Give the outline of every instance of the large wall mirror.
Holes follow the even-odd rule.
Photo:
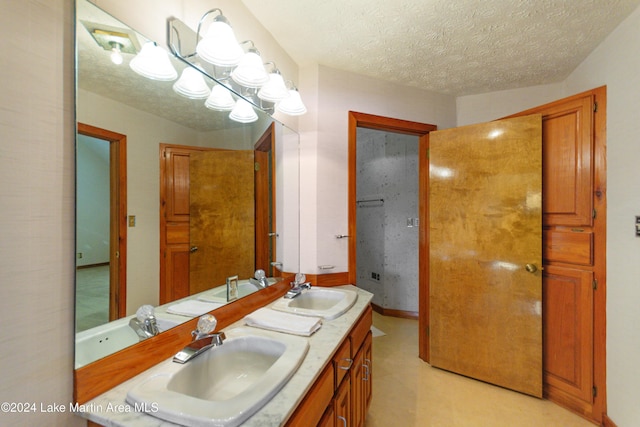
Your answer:
[[[229,111],[218,111],[206,108],[204,99],[189,99],[173,91],[174,81],[159,81],[141,77],[128,65],[148,39],[86,0],[78,0],[76,18],[77,68],[76,231],[76,369],[143,339],[129,324],[141,305],[152,305],[161,331],[188,320],[203,310],[226,304],[231,300],[260,290],[265,281],[255,284],[255,270],[264,270],[268,283],[274,283],[287,274],[299,271],[299,198],[299,135],[256,107],[258,119],[250,123],[240,123],[229,118]],[[171,61],[179,76],[188,65],[172,56]],[[237,275],[237,286],[228,287],[227,280]],[[127,43],[113,43],[114,37],[128,39]],[[211,87],[216,83],[205,76],[206,83]]]

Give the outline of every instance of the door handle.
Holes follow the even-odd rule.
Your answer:
[[[198,247],[197,246],[193,246],[190,248],[190,252],[193,253],[197,251],[198,251]]]
[[[538,267],[534,264],[529,263],[525,265],[525,267],[526,271],[533,274],[534,273],[538,270]]]

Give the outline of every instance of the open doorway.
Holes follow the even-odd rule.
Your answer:
[[[349,236],[358,236],[358,198],[357,189],[358,129],[367,129],[417,137],[417,186],[418,192],[417,207],[417,218],[411,215],[402,219],[405,228],[408,220],[412,222],[413,228],[417,230],[418,246],[417,251],[418,257],[417,280],[418,284],[417,307],[419,322],[419,339],[420,357],[425,361],[428,356],[423,349],[429,349],[425,344],[427,336],[425,328],[428,323],[428,311],[425,304],[426,298],[421,294],[425,291],[428,278],[427,212],[428,164],[428,133],[437,129],[435,125],[421,123],[379,116],[355,112],[349,112],[349,214]],[[357,283],[358,243],[356,238],[350,238],[349,243],[349,283]],[[398,310],[394,315],[405,314],[403,310]],[[416,315],[409,311],[410,316],[404,317],[411,317]]]
[[[77,332],[123,317],[126,312],[126,136],[106,130],[83,124],[78,124],[77,141],[76,176],[76,326]]]
[[[389,131],[357,127],[356,184],[356,258],[356,285],[374,294],[373,303],[377,311],[383,314],[418,319],[418,294],[419,204],[419,171],[418,166],[419,140],[417,136]]]

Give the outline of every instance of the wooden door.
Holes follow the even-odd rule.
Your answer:
[[[535,113],[542,114],[543,140],[543,262],[544,386],[544,396],[599,423],[606,408],[605,366],[606,264],[606,183],[605,158],[606,88],[602,87],[516,114],[514,117]]]
[[[189,273],[190,293],[194,294],[217,286],[224,285],[227,277],[237,275],[241,278],[253,277],[255,267],[254,151],[207,151],[191,153],[189,160],[190,180],[189,204],[190,220],[189,232],[191,248],[198,248],[191,252]]]
[[[164,304],[189,295],[189,256],[190,252],[189,241],[189,155],[198,148],[160,144],[160,278],[159,303]]]
[[[541,267],[541,170],[542,164],[541,115],[534,115],[430,133],[430,187],[429,191],[430,249],[430,363],[435,366],[535,396],[542,397],[542,304]]]

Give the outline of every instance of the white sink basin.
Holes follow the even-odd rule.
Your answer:
[[[124,318],[80,332],[76,334],[75,351],[75,369],[81,367],[139,342],[140,340],[137,334],[129,325],[129,321],[133,316],[129,316]],[[185,319],[178,316],[173,316],[162,313],[156,313],[156,318],[159,331],[163,332],[185,321]]]
[[[149,408],[149,415],[187,426],[218,426],[233,427],[242,423],[272,398],[297,370],[306,355],[309,345],[305,338],[245,328],[237,328],[225,332],[227,337],[223,345],[210,349],[183,365],[168,361],[154,374],[133,387],[128,393],[126,399],[130,404]]]
[[[357,292],[345,289],[313,287],[311,289],[303,290],[301,294],[294,298],[283,298],[277,301],[271,308],[275,310],[283,311],[301,315],[321,317],[328,320],[334,319],[340,316],[350,309],[357,300]]]
[[[80,332],[76,335],[75,350],[75,367],[78,368],[95,361],[122,349],[139,342],[139,338],[135,331],[128,324],[130,318],[126,318]]]

